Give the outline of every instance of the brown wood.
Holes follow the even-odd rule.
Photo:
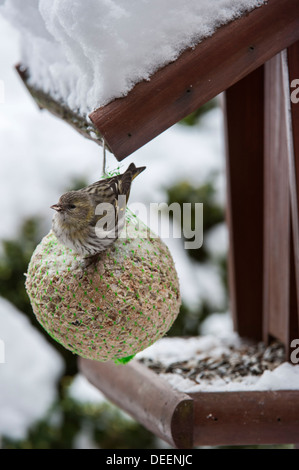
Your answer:
[[[103,392],[110,400],[130,414],[148,429],[167,442],[172,446],[178,448],[192,448],[193,436],[193,402],[186,394],[175,391],[167,382],[161,379],[157,380],[157,375],[136,361],[126,365],[117,365],[111,362],[104,363],[79,358],[79,368],[89,381]]]
[[[288,59],[289,79],[290,87],[289,92],[290,94],[299,88],[298,79],[299,81],[299,41],[294,44],[288,48]],[[292,117],[292,125],[294,148],[294,152],[296,160],[296,177],[297,183],[299,180],[299,166],[298,162],[299,158],[299,121],[299,103],[290,102]],[[294,80],[297,80],[297,84],[295,88],[291,86]],[[299,96],[299,92],[297,92],[296,95],[298,100]]]
[[[107,396],[111,400],[134,417],[139,422],[174,447],[183,448],[191,448],[195,446],[201,446],[265,444],[285,444],[299,442],[299,391],[286,390],[272,391],[205,392],[187,394],[176,391],[165,380],[135,360],[124,366],[111,363],[102,363],[80,358],[79,365],[81,371],[89,381]]]
[[[227,219],[230,240],[229,255],[229,276],[231,309],[235,328],[240,335],[257,340],[262,339],[263,281],[263,167],[264,135],[263,129],[264,117],[264,68],[260,67],[228,89],[225,96],[227,175]]]
[[[299,391],[292,391],[282,390],[280,391],[214,392],[203,392],[190,395],[194,402],[194,445],[208,445],[212,446],[225,445],[279,444],[291,444],[298,441],[299,437]]]
[[[279,339],[288,345],[289,341],[289,315],[290,271],[290,204],[289,181],[289,163],[287,135],[287,117],[285,111],[285,98],[283,93],[282,52],[265,64],[265,226],[264,249],[265,253],[264,288],[264,340],[267,342],[269,335]]]
[[[289,311],[288,334],[288,340],[286,345],[285,343],[286,351],[286,356],[290,359],[290,355],[292,351],[291,344],[293,339],[299,338],[298,311],[298,298],[297,281],[295,261],[294,231],[291,222],[291,228],[290,233],[291,237],[290,244],[290,283],[289,306]]]
[[[153,75],[150,81],[144,81],[136,85],[126,97],[118,99],[91,113],[90,117],[118,160],[123,159],[200,106],[241,79],[279,52],[299,39],[299,0],[269,0],[266,4],[237,20],[218,29],[213,36],[203,41],[194,49],[185,51],[176,61],[161,69]]]
[[[265,200],[265,258],[264,301],[264,340],[272,336],[284,342],[288,352],[291,340],[299,336],[298,323],[299,266],[298,261],[299,240],[298,219],[298,196],[296,176],[296,167],[292,121],[287,53],[284,51],[265,64]],[[293,125],[299,125],[294,118]]]
[[[293,81],[297,79],[297,90],[299,87],[299,41],[289,48],[287,52],[288,70],[285,70],[285,93],[287,106],[286,111],[290,117],[288,130],[289,132],[289,158],[290,180],[290,189],[292,208],[292,217],[293,237],[294,247],[292,255],[294,265],[295,283],[295,293],[297,304],[299,306],[299,103],[292,102],[291,96],[294,89],[292,86]],[[299,311],[297,307],[296,315],[291,315],[291,337],[299,337]],[[299,99],[299,92],[297,96]]]

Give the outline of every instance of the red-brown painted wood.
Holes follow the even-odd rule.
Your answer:
[[[193,402],[189,396],[173,389],[166,381],[158,379],[156,374],[136,361],[126,365],[117,365],[112,362],[105,363],[79,358],[79,367],[82,373],[113,402],[129,413],[148,429],[174,447],[179,448],[190,448],[193,444]]]
[[[112,363],[105,363],[79,358],[79,364],[80,370],[87,378],[93,384],[111,400],[129,413],[139,422],[174,447],[185,448],[191,448],[195,446],[241,445],[260,444],[285,444],[299,442],[299,391],[291,390],[263,391],[211,392],[184,393],[177,391],[162,378],[135,360],[126,365],[116,365]]]
[[[256,391],[224,392],[203,392],[190,395],[194,403],[194,445],[207,445],[211,446],[226,445],[286,444],[298,443],[299,435],[299,391],[279,390],[281,391]]]
[[[268,340],[269,335],[279,339],[287,345],[289,341],[289,315],[290,271],[290,204],[289,169],[289,161],[287,135],[287,116],[285,110],[285,97],[283,91],[283,85],[282,64],[283,56],[281,52],[265,64],[265,218],[264,241],[265,259],[264,282],[264,339]]]
[[[293,241],[294,245],[292,256],[294,266],[295,284],[295,296],[297,293],[297,305],[299,305],[299,41],[287,49],[288,70],[285,73],[285,94],[287,102],[287,112],[290,116],[288,129],[289,133],[289,158],[290,180],[290,187],[292,210]],[[299,338],[299,334],[298,330],[299,326],[299,311],[297,307],[297,318],[291,317],[291,327],[292,331],[291,336]]]
[[[290,83],[287,51],[284,51],[265,64],[265,200],[265,247],[264,308],[264,340],[272,336],[284,342],[288,352],[291,340],[298,337],[298,300],[299,288],[298,277],[299,273],[298,254],[299,247],[298,212],[298,199],[296,161],[294,150],[295,135],[293,131],[298,125],[295,115],[292,126],[292,117],[290,95]]]
[[[263,129],[264,119],[264,68],[260,67],[228,89],[225,96],[227,176],[227,220],[229,231],[229,280],[231,309],[233,316],[235,328],[240,335],[257,340],[262,339],[263,285],[263,174],[264,133]]]
[[[118,99],[91,113],[90,117],[97,128],[118,160],[123,159],[200,106],[244,77],[283,49],[289,46],[299,39],[299,0],[269,0],[266,4],[237,20],[218,29],[213,36],[201,42],[196,48],[187,50],[174,62],[161,69],[152,76],[150,81],[144,81],[136,85],[126,97]]]

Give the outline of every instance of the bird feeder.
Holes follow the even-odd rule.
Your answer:
[[[229,260],[230,300],[235,329],[241,336],[255,341],[277,339],[283,343],[288,354],[291,341],[299,337],[298,322],[299,286],[299,104],[291,101],[293,79],[299,79],[299,0],[269,0],[264,5],[221,27],[210,37],[182,53],[178,59],[159,70],[147,81],[139,82],[126,97],[117,99],[91,113],[92,125],[86,126],[48,101],[48,97],[31,91],[40,106],[48,109],[68,121],[100,143],[104,140],[118,160],[123,159],[218,94],[224,92],[224,111],[226,123],[227,187],[227,220],[230,237]],[[200,445],[290,443],[299,442],[299,391],[288,390],[244,392],[208,392],[192,394],[180,393],[143,365],[134,360],[121,368],[113,364],[95,362],[88,359],[80,359],[79,363],[82,373],[114,402],[123,408],[152,431],[175,447],[184,448]],[[21,77],[26,82],[26,71],[18,67]]]
[[[26,287],[36,317],[49,334],[66,348],[83,357],[100,361],[127,362],[137,353],[150,345],[166,333],[179,313],[180,303],[179,283],[171,254],[161,239],[147,229],[131,212],[127,214],[126,236],[118,239],[112,246],[101,253],[98,261],[85,267],[84,262],[74,251],[58,243],[54,233],[50,232],[37,247],[31,258],[26,279]]]

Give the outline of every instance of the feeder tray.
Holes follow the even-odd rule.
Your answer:
[[[197,446],[246,445],[271,444],[290,444],[299,442],[299,390],[243,391],[204,391],[188,393],[179,391],[161,376],[135,358],[129,364],[122,366],[104,364],[80,358],[79,365],[81,371],[92,384],[105,394],[107,398],[130,414],[135,419],[170,445],[176,448],[185,449]]]

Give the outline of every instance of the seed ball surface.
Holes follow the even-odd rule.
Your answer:
[[[84,267],[83,260],[70,249],[60,244],[52,232],[45,236],[32,255],[26,279],[26,288],[35,314],[38,320],[49,334],[66,348],[83,357],[103,361],[125,359],[148,347],[167,332],[178,315],[181,302],[178,278],[172,257],[166,245],[136,218],[130,216],[127,221],[125,233],[109,248],[100,254],[100,258],[96,264]]]

